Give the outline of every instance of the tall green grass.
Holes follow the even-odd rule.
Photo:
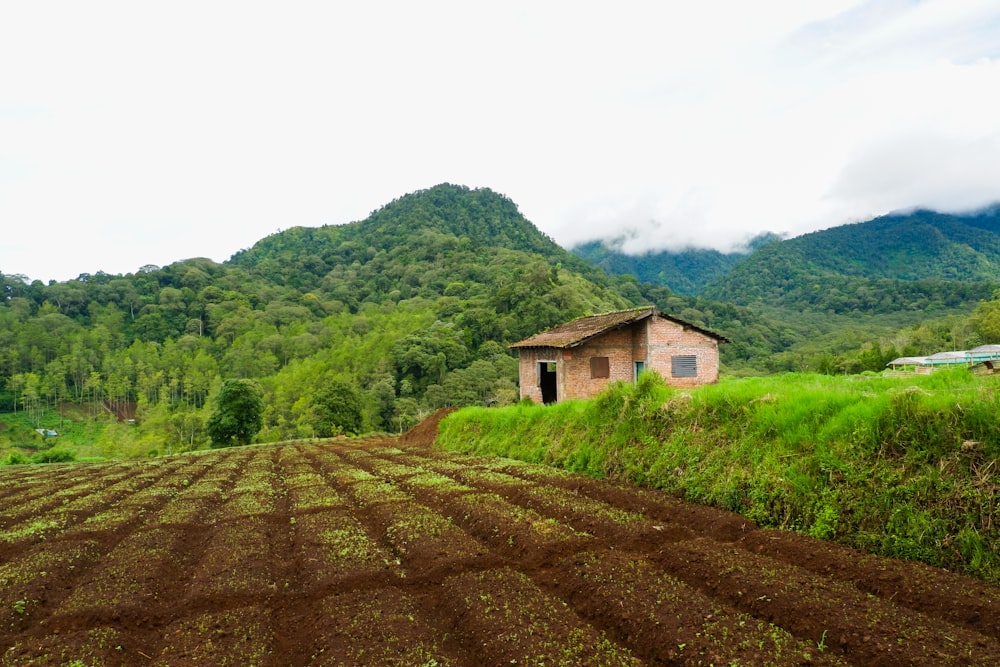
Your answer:
[[[909,378],[846,377],[794,374],[776,377],[735,379],[689,391],[671,390],[656,374],[646,373],[637,385],[617,384],[592,401],[571,401],[550,406],[523,404],[500,409],[470,408],[452,414],[442,422],[438,445],[451,450],[499,455],[558,466],[601,478],[614,478],[664,490],[681,497],[741,513],[763,526],[789,529],[859,547],[878,554],[926,562],[1000,583],[1000,392],[1000,379],[958,369]]]

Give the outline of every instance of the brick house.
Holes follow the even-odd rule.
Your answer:
[[[520,395],[541,403],[549,403],[561,400],[593,397],[613,381],[634,381],[643,370],[656,370],[671,386],[688,387],[717,382],[719,373],[719,344],[729,342],[723,336],[662,313],[653,306],[579,318],[511,345],[519,351]]]

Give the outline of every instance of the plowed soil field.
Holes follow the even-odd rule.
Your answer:
[[[792,534],[759,529],[738,516],[678,501],[664,494],[611,484],[516,461],[440,453],[402,440],[367,440],[249,447],[129,463],[28,466],[0,469],[0,664],[7,665],[828,665],[1000,665],[1000,590],[938,569],[878,558]]]

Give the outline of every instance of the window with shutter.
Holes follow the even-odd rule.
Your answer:
[[[609,361],[609,357],[590,357],[591,371],[591,378],[607,378],[610,376]]]
[[[672,377],[679,378],[693,378],[697,377],[697,359],[696,355],[679,355],[671,357],[671,371]]]

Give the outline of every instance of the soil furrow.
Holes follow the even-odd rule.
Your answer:
[[[107,466],[24,467],[24,496],[10,470],[3,472],[3,498],[19,498],[17,516],[0,512],[6,534],[33,526],[38,539],[13,538],[0,567],[0,665],[63,665],[77,659],[88,665],[371,665],[613,664],[872,665],[1000,664],[998,589],[932,568],[870,556],[796,535],[760,529],[737,515],[688,504],[669,496],[508,460],[448,454],[403,446],[392,438],[258,446]]]
[[[105,552],[89,569],[80,569],[80,576],[67,583],[67,589],[80,600],[66,599],[58,602],[44,629],[55,636],[78,637],[83,651],[103,656],[102,665],[142,664],[138,658],[156,655],[164,627],[179,613],[174,608],[184,597],[177,592],[187,586],[189,571],[202,553],[215,520],[220,494],[235,483],[241,469],[238,464],[230,466],[221,461],[218,470],[227,470],[229,474],[219,479],[209,479],[208,472],[213,468],[195,458],[178,470],[190,482],[155,514],[135,511],[142,503],[134,505],[130,520],[117,526],[102,542]],[[155,543],[150,554],[140,547],[136,555],[122,557],[127,562],[131,558],[131,567],[118,570],[119,549],[127,538],[156,530],[167,530],[172,537],[164,553],[162,543]],[[101,586],[112,596],[118,585],[143,586],[137,580],[143,577],[147,582],[147,596],[125,596],[122,606],[86,603],[87,599],[100,595],[94,589]],[[54,643],[39,637],[26,643],[58,650],[58,642]],[[191,506],[183,512],[175,512],[178,503]],[[129,516],[124,506],[112,511]],[[81,601],[85,603],[82,611],[74,607]],[[99,535],[104,533],[96,532],[81,535]],[[103,520],[94,525],[106,525]]]
[[[774,665],[846,665],[838,651],[820,650],[816,643],[799,639],[777,626],[739,611],[717,599],[707,596],[663,572],[639,554],[617,550],[602,549],[573,555],[546,571],[534,573],[533,578],[541,588],[564,599],[577,613],[651,665],[718,664],[751,664],[764,651],[770,656],[768,663]]]
[[[850,583],[821,576],[767,557],[753,555],[732,547],[721,548],[710,540],[695,540],[668,546],[650,558],[665,571],[705,594],[728,603],[740,610],[784,628],[800,638],[839,649],[851,660],[860,664],[897,665],[929,664],[1000,665],[1000,645],[983,635],[860,592]]]

